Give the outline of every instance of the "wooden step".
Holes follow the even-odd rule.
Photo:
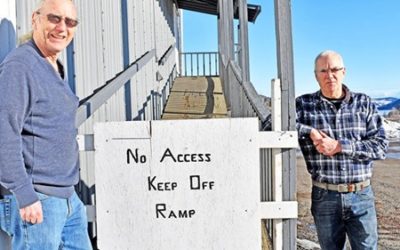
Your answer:
[[[190,119],[213,118],[218,118],[227,117],[227,109],[225,100],[222,89],[222,85],[219,77],[182,77],[176,79],[171,90],[168,100],[163,113],[162,119]]]

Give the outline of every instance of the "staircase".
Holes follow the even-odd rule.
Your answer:
[[[214,118],[221,118],[228,117],[228,114],[225,99],[222,89],[221,81],[219,77],[203,76],[191,76],[187,77],[180,77],[176,78],[172,88],[166,105],[162,117],[163,120],[172,119],[191,119]]]

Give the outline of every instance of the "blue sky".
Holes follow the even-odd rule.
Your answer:
[[[400,0],[292,0],[292,23],[294,54],[295,88],[297,95],[315,91],[319,88],[313,74],[314,58],[320,52],[327,49],[334,50],[342,54],[347,71],[345,82],[351,90],[366,93],[373,97],[400,96]],[[249,23],[250,62],[251,76],[251,81],[259,93],[270,96],[270,85],[271,79],[277,77],[274,5],[274,0],[248,0],[248,3],[262,5],[262,11],[255,24]],[[184,11],[184,51],[217,51],[217,20],[215,16]]]

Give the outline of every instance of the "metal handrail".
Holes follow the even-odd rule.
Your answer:
[[[238,85],[237,87],[242,89],[245,96],[247,101],[261,121],[261,126],[263,130],[270,130],[271,122],[271,113],[264,105],[261,97],[257,93],[252,83],[248,81],[244,81],[242,78],[242,73],[240,68],[235,60],[227,60],[223,54],[220,58],[219,52],[184,52],[180,54],[181,65],[180,76],[219,76],[222,74],[229,75],[229,71],[234,75],[235,81],[231,81],[227,86],[230,84]],[[228,89],[225,89],[226,98],[231,98]],[[220,66],[222,70],[220,73]],[[220,64],[220,59],[221,61],[221,67]]]
[[[219,76],[219,67],[218,52],[180,52],[181,68],[181,76]]]
[[[229,84],[233,84],[236,85],[230,89],[234,90],[237,94],[242,95],[244,94],[246,98],[239,98],[243,101],[247,100],[248,103],[254,111],[261,123],[261,130],[271,130],[271,113],[265,105],[262,100],[262,99],[255,89],[253,85],[250,81],[243,81],[242,77],[242,73],[240,68],[236,62],[232,60],[226,60],[223,55],[221,58],[222,63],[222,67],[225,71],[225,75],[232,75],[234,78],[230,78],[225,90],[229,91]],[[231,112],[232,110],[234,115],[238,113],[233,110],[237,110],[240,114],[243,110],[240,110],[244,103],[239,104],[236,100],[229,100],[229,103],[231,103]],[[234,93],[229,93],[225,98],[234,98],[230,95]],[[239,91],[241,88],[243,92]],[[224,82],[227,79],[223,79]],[[244,113],[240,115],[245,115]]]
[[[79,107],[77,111],[76,120],[75,124],[78,127],[83,123],[99,108],[119,89],[141,69],[145,65],[155,56],[155,50],[147,51],[143,56],[133,63],[126,69],[120,74],[99,88],[95,90],[93,94],[87,97],[80,101]]]

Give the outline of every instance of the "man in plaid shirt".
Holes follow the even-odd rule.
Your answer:
[[[297,125],[300,146],[313,181],[311,210],[315,221],[319,241],[323,249],[343,249],[346,241],[346,233],[353,249],[377,249],[377,221],[374,200],[374,195],[370,185],[370,181],[372,174],[372,161],[384,159],[388,145],[381,118],[378,114],[375,105],[368,96],[364,94],[351,92],[343,83],[346,70],[341,56],[333,51],[324,51],[315,58],[315,77],[321,89],[315,93],[302,95],[296,99]]]

